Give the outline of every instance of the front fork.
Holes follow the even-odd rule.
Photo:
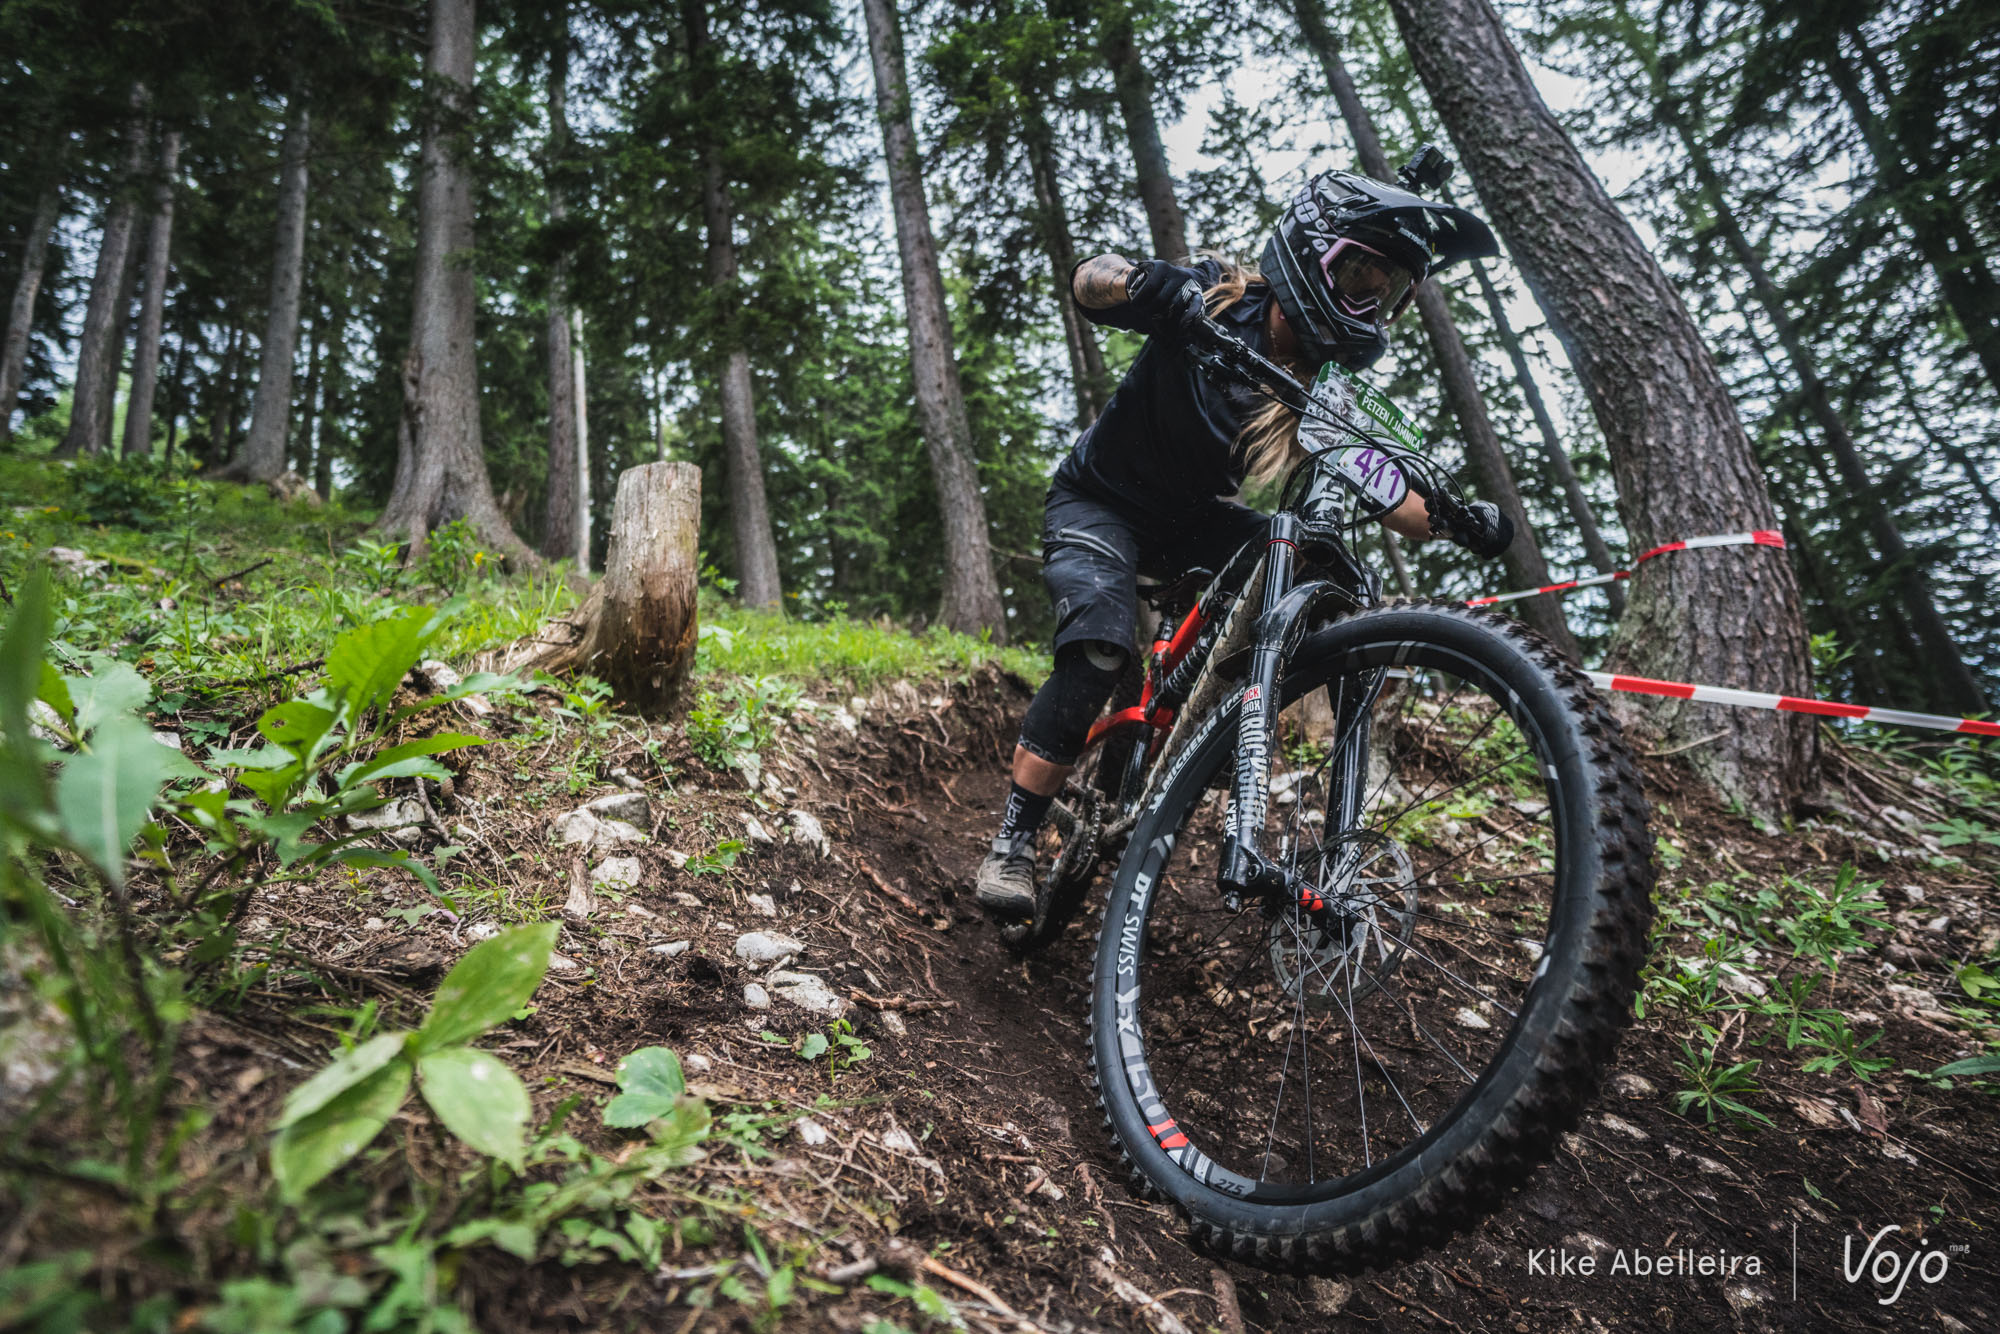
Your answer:
[[[1333,584],[1316,580],[1295,585],[1297,518],[1283,511],[1272,517],[1267,545],[1265,581],[1246,682],[1241,693],[1233,793],[1217,879],[1225,904],[1234,910],[1248,897],[1259,898],[1287,892],[1286,869],[1261,853],[1259,845],[1269,803],[1269,781],[1272,758],[1279,748],[1280,681],[1287,659],[1310,622],[1311,613],[1324,598],[1344,596]],[[1365,796],[1369,714],[1378,680],[1365,698],[1358,698],[1336,718],[1337,752],[1333,760],[1339,797],[1328,817],[1340,821],[1327,835],[1356,826]],[[1300,890],[1301,900],[1316,900],[1316,891],[1309,886]],[[1316,910],[1323,905],[1310,901],[1305,906]]]

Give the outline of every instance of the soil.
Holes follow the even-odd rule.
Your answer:
[[[682,1251],[655,1276],[612,1265],[584,1269],[478,1262],[465,1279],[484,1329],[862,1329],[878,1317],[923,1328],[911,1304],[857,1281],[870,1266],[937,1288],[974,1328],[1217,1330],[1993,1329],[2000,1314],[2000,1101],[1962,1080],[1951,1090],[1903,1074],[1972,1054],[1978,1045],[1934,999],[1954,994],[1953,965],[1996,952],[2000,907],[1993,871],[1904,853],[1908,834],[1835,819],[1768,833],[1721,809],[1672,757],[1645,761],[1666,881],[1832,874],[1845,861],[1883,883],[1895,930],[1875,932],[1838,983],[1847,1014],[1895,1063],[1871,1084],[1802,1072],[1792,1055],[1724,1030],[1731,1059],[1764,1059],[1757,1102],[1774,1125],[1702,1125],[1675,1113],[1684,1023],[1657,1012],[1630,1031],[1594,1108],[1554,1160],[1482,1226],[1421,1261],[1374,1273],[1306,1278],[1266,1273],[1197,1253],[1177,1215],[1130,1193],[1094,1100],[1084,1018],[1097,921],[1087,913],[1032,954],[1007,948],[970,902],[969,878],[995,823],[1025,685],[991,672],[954,687],[896,687],[848,707],[854,730],[828,705],[768,762],[769,790],[754,799],[734,772],[712,772],[671,738],[675,791],[657,785],[640,889],[594,895],[588,917],[572,917],[535,1012],[490,1043],[524,1073],[542,1111],[573,1092],[601,1100],[619,1057],[649,1043],[673,1046],[713,1105],[778,1113],[764,1159],[722,1148],[692,1173],[706,1199],[732,1201],[769,1246],[796,1243],[836,1291],[804,1291],[777,1313],[714,1298],[715,1270],[744,1251],[739,1236]],[[440,914],[404,926],[384,905],[422,904],[399,875],[370,878],[374,898],[326,892],[254,904],[253,929],[293,928],[292,942],[388,995],[426,992],[467,942]],[[299,1024],[291,997],[249,997],[236,1015],[204,1015],[189,1046],[188,1088],[218,1110],[201,1155],[210,1164],[255,1143],[284,1089],[321,1058],[327,1037]],[[548,842],[549,819],[612,785],[529,810],[508,761],[474,757],[456,788],[457,806],[509,901],[559,912],[578,864]],[[751,930],[781,932],[804,943],[795,963],[840,996],[870,1055],[839,1072],[795,1055],[791,1042],[830,1023],[786,1001],[748,1009],[743,989],[769,972],[738,961],[734,941]],[[1842,1273],[1890,1225],[1871,1256],[1939,1254],[1899,1292]],[[731,838],[749,845],[735,866],[709,875],[673,863]],[[832,842],[828,856],[782,836],[794,809],[817,816]],[[644,771],[638,746],[604,764]],[[758,842],[745,817],[780,837]]]

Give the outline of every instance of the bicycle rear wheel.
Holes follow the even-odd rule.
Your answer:
[[[1108,903],[1094,978],[1091,1052],[1106,1116],[1139,1188],[1180,1205],[1200,1240],[1218,1252],[1273,1268],[1350,1270],[1411,1255],[1481,1218],[1551,1152],[1558,1133],[1575,1123],[1630,1014],[1650,911],[1650,842],[1638,776],[1617,728],[1583,677],[1518,622],[1461,608],[1419,605],[1365,611],[1305,640],[1286,682],[1287,699],[1324,684],[1336,709],[1336,744],[1312,763],[1279,762],[1261,845],[1291,876],[1290,893],[1231,911],[1213,885],[1235,751],[1236,705],[1221,708],[1179,758],[1134,831]],[[1339,763],[1348,737],[1367,762]]]

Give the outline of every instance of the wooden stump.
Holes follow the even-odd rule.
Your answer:
[[[572,617],[548,624],[536,638],[519,643],[494,665],[499,670],[583,671],[612,685],[617,700],[651,717],[674,713],[693,661],[697,638],[698,543],[701,471],[691,463],[654,463],[629,468],[619,476],[604,576]]]

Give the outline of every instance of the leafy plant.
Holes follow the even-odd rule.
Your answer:
[[[635,1128],[669,1115],[686,1092],[685,1076],[678,1058],[670,1049],[654,1046],[637,1050],[620,1061],[615,1073],[620,1092],[612,1098],[603,1111],[603,1124],[614,1128]]]
[[[730,839],[718,842],[710,852],[692,855],[683,869],[688,875],[718,875],[733,867],[748,845],[741,840]]]
[[[815,1061],[823,1056],[827,1057],[829,1077],[835,1078],[855,1065],[872,1058],[872,1050],[854,1031],[851,1022],[844,1017],[835,1021],[825,1033],[817,1032],[806,1034],[796,1052],[805,1061]]]
[[[800,707],[802,697],[797,687],[773,677],[759,677],[747,682],[736,682],[720,691],[702,689],[685,725],[690,748],[710,767],[736,769],[753,788],[761,771],[761,753],[775,738],[779,727]]]
[[[1774,1124],[1769,1116],[1748,1106],[1743,1100],[1762,1091],[1752,1078],[1762,1063],[1754,1059],[1721,1066],[1717,1058],[1714,1043],[1706,1050],[1698,1049],[1690,1041],[1682,1040],[1683,1059],[1674,1061],[1675,1071],[1687,1085],[1673,1094],[1677,1111],[1684,1117],[1699,1109],[1706,1124],[1714,1124],[1718,1118]]]
[[[1889,1059],[1864,1057],[1862,1053],[1882,1038],[1880,1030],[1861,1041],[1851,1029],[1844,1015],[1836,1011],[1824,1011],[1805,1016],[1802,1022],[1803,1031],[1799,1039],[1800,1045],[1821,1050],[1822,1054],[1808,1059],[1802,1067],[1806,1073],[1831,1073],[1845,1068],[1865,1083],[1875,1074],[1893,1064]]]
[[[413,1079],[420,1079],[423,1097],[445,1127],[471,1148],[521,1170],[530,1105],[526,1088],[504,1062],[468,1044],[508,1019],[525,1004],[545,974],[559,925],[552,922],[515,928],[473,947],[446,976],[422,1025],[416,1030],[381,1034],[348,1051],[290,1093],[282,1110],[271,1152],[272,1169],[285,1196],[295,1202],[370,1143],[403,1104]]]
[[[1881,882],[1861,882],[1852,863],[1842,866],[1832,886],[1824,887],[1787,876],[1785,885],[1795,893],[1794,912],[1778,924],[1793,947],[1795,956],[1811,959],[1829,971],[1837,970],[1842,957],[1860,948],[1864,944],[1863,928],[1889,929],[1889,923],[1878,914],[1885,908],[1877,894]]]

